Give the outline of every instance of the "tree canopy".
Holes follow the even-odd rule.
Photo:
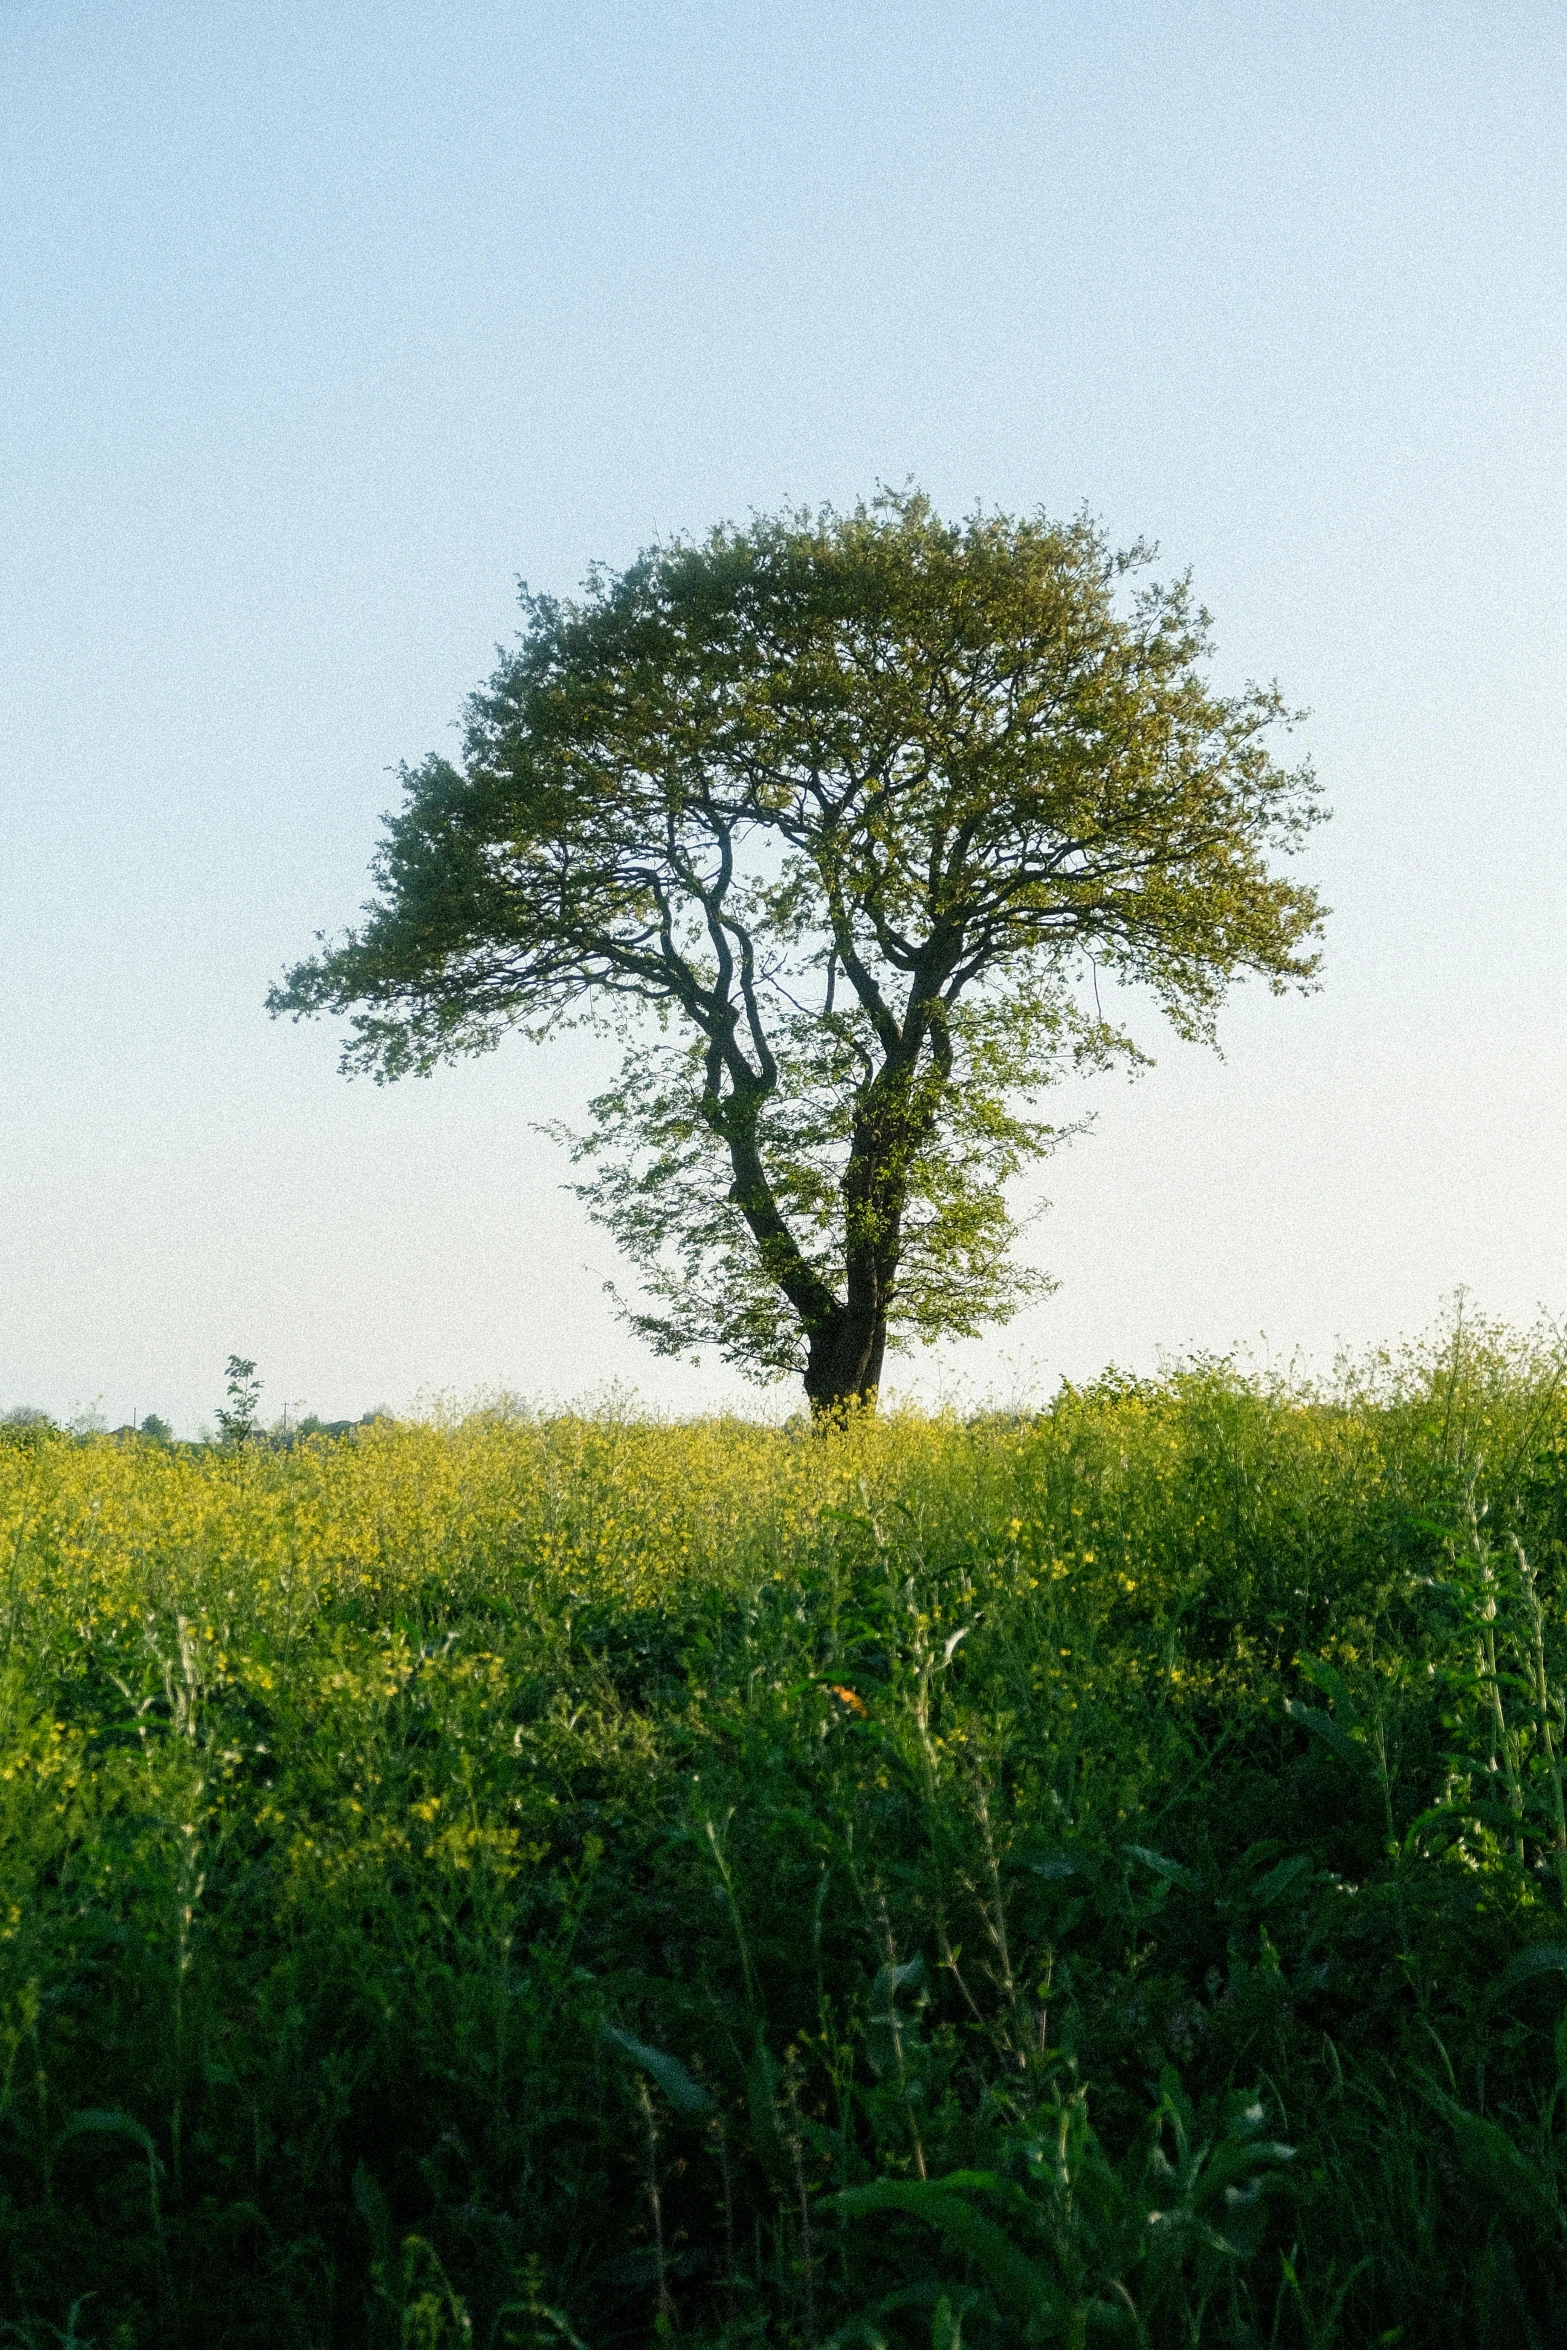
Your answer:
[[[708,1347],[761,1378],[799,1370],[816,1409],[875,1396],[887,1341],[975,1333],[1043,1282],[1016,1253],[1007,1182],[1060,1136],[1038,1116],[1040,1092],[1064,1065],[1141,1056],[1098,1009],[1098,972],[1148,991],[1182,1036],[1207,1037],[1229,983],[1251,972],[1277,990],[1312,981],[1322,909],[1313,891],[1273,870],[1319,814],[1309,769],[1276,764],[1269,744],[1289,714],[1272,686],[1220,695],[1205,678],[1211,631],[1186,582],[1151,584],[1147,549],[1113,552],[1092,522],[984,514],[951,525],[912,491],[839,512],[791,513],[650,548],[623,572],[594,571],[576,602],[523,592],[523,635],[469,706],[462,756],[403,769],[404,805],[387,821],[364,925],[294,969],[268,999],[274,1013],[349,1015],[344,1067],[390,1078],[574,1020],[629,1038],[620,1075],[574,1143],[582,1194],[636,1268],[641,1290],[627,1317],[662,1352]]]

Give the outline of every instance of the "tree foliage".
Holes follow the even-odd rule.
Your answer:
[[[1317,814],[1309,771],[1276,764],[1269,739],[1288,714],[1273,687],[1220,696],[1204,677],[1210,625],[1184,582],[1148,584],[1146,549],[1114,553],[1092,523],[980,515],[952,526],[912,491],[840,513],[790,514],[649,549],[623,573],[595,572],[576,603],[523,592],[523,638],[470,704],[461,764],[433,756],[404,774],[405,804],[388,821],[365,925],[295,969],[269,999],[274,1012],[350,1014],[345,1066],[388,1078],[576,1020],[631,1038],[621,1073],[576,1145],[583,1195],[637,1268],[644,1296],[627,1314],[665,1352],[709,1345],[757,1376],[800,1370],[818,1408],[876,1392],[887,1338],[969,1334],[1006,1315],[1041,1277],[1016,1261],[1006,1184],[1060,1136],[1037,1115],[1039,1093],[1062,1066],[1139,1056],[1084,984],[1091,967],[1149,992],[1183,1036],[1207,1037],[1227,985],[1248,971],[1277,988],[1311,981],[1321,909],[1313,892],[1272,870]]]

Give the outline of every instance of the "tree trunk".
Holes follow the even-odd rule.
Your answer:
[[[854,1407],[875,1408],[886,1344],[886,1310],[854,1311],[840,1307],[829,1323],[816,1329],[810,1338],[804,1384],[813,1415],[820,1421],[835,1417]]]
[[[844,1301],[808,1326],[809,1338],[804,1384],[813,1413],[820,1421],[855,1407],[875,1409],[886,1347],[888,1315],[901,1253],[908,1169],[931,1118],[928,1106],[910,1116],[908,1068],[886,1071],[862,1104],[854,1126],[843,1185],[846,1249]]]
[[[906,1062],[885,1071],[863,1100],[855,1120],[842,1187],[845,1223],[845,1290],[841,1300],[821,1273],[803,1257],[769,1184],[757,1141],[757,1114],[772,1086],[756,1082],[703,1104],[710,1127],[727,1145],[734,1179],[729,1196],[742,1212],[769,1270],[799,1316],[807,1336],[806,1393],[813,1414],[820,1422],[856,1407],[875,1409],[886,1347],[888,1315],[901,1251],[901,1231],[907,1196],[907,1171],[933,1117],[929,1102],[910,1108],[910,1065]]]

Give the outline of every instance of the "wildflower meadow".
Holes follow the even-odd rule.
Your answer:
[[[0,2340],[43,2346],[741,2345],[1284,2344],[1558,2343],[1567,2246],[1566,1391],[1555,1341],[1459,1324],[1431,1345],[1313,1384],[1214,1363],[1062,1393],[1037,1414],[851,1416],[834,1429],[495,1410],[277,1445],[78,1440],[38,1426],[0,1431]]]

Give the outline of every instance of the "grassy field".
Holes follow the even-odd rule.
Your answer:
[[[1567,2342],[1567,1845],[1560,1765],[1567,1666],[1567,1402],[1548,1348],[1478,1330],[1318,1394],[1212,1367],[1063,1395],[1042,1415],[961,1422],[893,1416],[838,1432],[495,1414],[271,1450],[119,1445],[15,1429],[0,1447],[0,2342],[131,2345],[687,2344],[1474,2343]]]

